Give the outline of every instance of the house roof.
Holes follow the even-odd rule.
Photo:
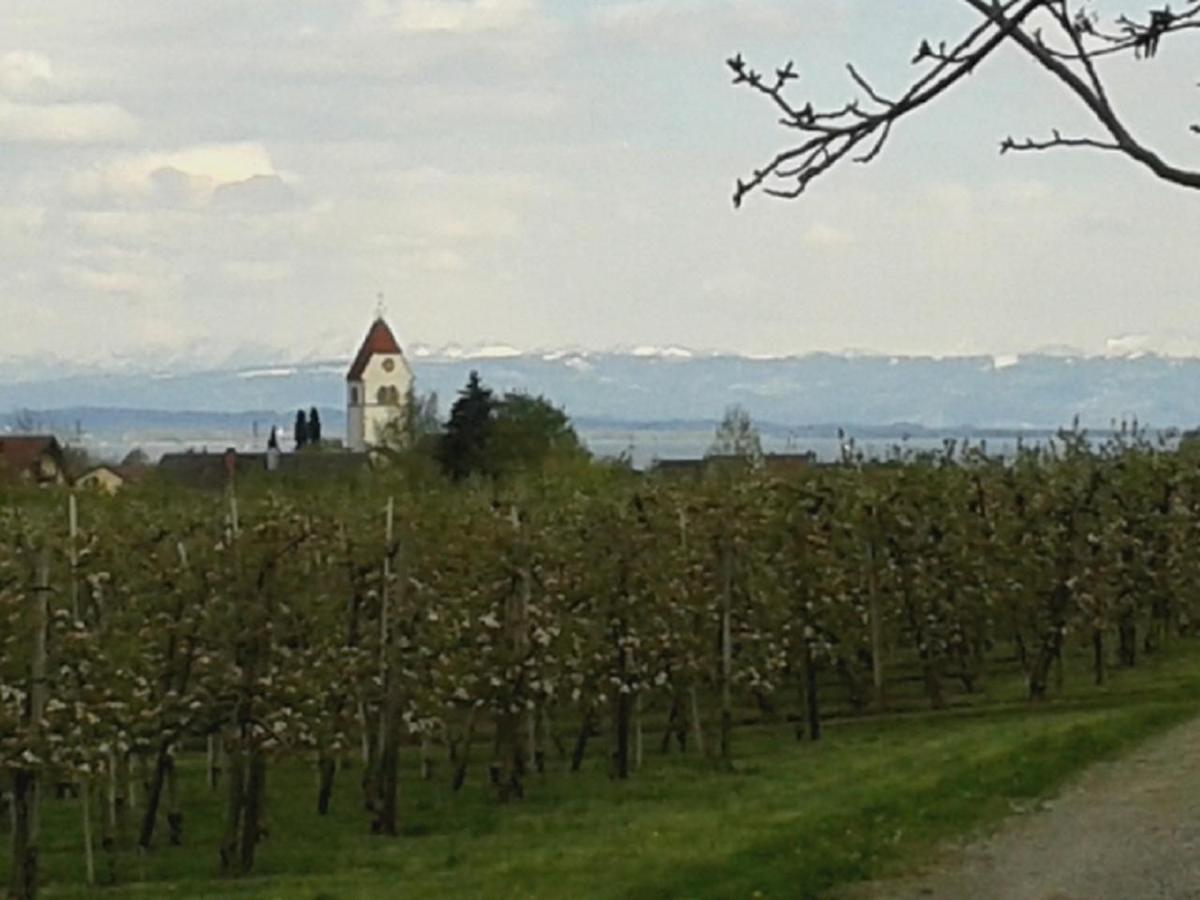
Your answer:
[[[35,465],[39,459],[48,454],[57,461],[61,461],[61,449],[55,437],[44,435],[24,435],[20,436],[0,436],[0,461],[16,471],[25,471]]]
[[[148,477],[153,469],[147,465],[121,465],[102,463],[90,468],[79,477],[76,481],[84,481],[102,471],[110,472],[124,482],[129,481],[138,481]]]
[[[699,474],[705,469],[705,460],[693,458],[670,458],[668,459],[657,459],[653,461],[650,468],[653,472],[672,475]]]
[[[163,454],[156,469],[169,480],[199,488],[220,488],[229,482],[228,452],[189,452]],[[280,471],[294,475],[313,478],[334,477],[359,470],[371,464],[368,453],[334,451],[330,452],[312,452],[282,453],[279,458]],[[233,464],[239,477],[247,472],[267,472],[267,454],[260,452],[234,452]]]
[[[376,354],[398,354],[403,353],[392,331],[381,316],[373,322],[364,339],[346,376],[347,381],[360,381],[363,374],[372,356]]]

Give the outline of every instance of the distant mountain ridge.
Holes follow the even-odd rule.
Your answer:
[[[742,403],[755,419],[782,428],[816,425],[887,426],[897,424],[937,431],[977,427],[1052,431],[1078,417],[1085,426],[1107,427],[1115,420],[1137,419],[1152,427],[1191,427],[1200,421],[1200,359],[1180,359],[1148,354],[1129,356],[949,356],[945,358],[819,353],[763,359],[746,356],[695,353],[681,348],[640,348],[620,353],[557,350],[532,354],[492,346],[481,353],[438,353],[420,347],[409,349],[420,391],[437,391],[444,413],[473,369],[496,391],[523,390],[546,396],[576,419],[630,426],[667,422],[714,422],[731,403]],[[329,359],[192,372],[152,371],[51,371],[15,376],[11,364],[0,364],[0,410],[37,409],[166,410],[173,413],[259,413],[264,422],[287,410],[317,406],[337,415],[343,407],[347,360]]]
[[[680,347],[638,348],[623,352],[568,350],[524,353],[498,345],[474,350],[409,348],[420,391],[437,391],[444,412],[472,368],[496,391],[523,390],[547,396],[575,418],[619,423],[712,422],[733,402],[747,406],[754,418],[786,429],[813,424],[875,426],[908,423],[910,427],[937,430],[965,428],[1055,429],[1078,417],[1085,426],[1107,427],[1112,421],[1135,418],[1156,428],[1200,424],[1200,359],[1144,355],[1091,357],[1063,355],[920,357],[825,353],[765,358],[693,352]],[[0,410],[59,410],[93,408],[201,413],[273,413],[315,406],[337,412],[343,408],[346,359],[325,359],[198,371],[66,370],[52,366],[21,370],[16,359],[0,363]]]
[[[933,358],[821,353],[794,357],[764,358],[698,353],[674,346],[605,353],[576,350],[523,353],[498,345],[470,350],[409,347],[419,390],[438,392],[443,416],[472,368],[496,391],[521,390],[546,396],[567,410],[589,447],[603,455],[627,454],[640,466],[659,458],[695,457],[705,452],[724,407],[737,402],[749,409],[770,452],[813,451],[824,460],[838,457],[841,429],[871,455],[884,454],[900,442],[915,450],[939,448],[943,439],[987,440],[991,449],[1010,453],[1018,438],[1036,443],[1075,420],[1099,433],[1116,421],[1135,419],[1154,430],[1191,427],[1200,422],[1200,360],[1151,355],[1092,357],[1045,354]],[[136,445],[153,456],[193,449],[262,449],[273,425],[288,448],[295,409],[317,406],[328,437],[343,436],[346,359],[322,359],[191,371],[145,371],[132,366],[69,371],[50,365],[40,372],[0,366],[0,432],[15,429],[18,418],[34,418],[39,429],[86,446],[100,457],[117,460]]]

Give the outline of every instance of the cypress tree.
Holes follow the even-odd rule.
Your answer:
[[[300,450],[305,446],[308,440],[308,427],[304,411],[301,409],[297,411],[294,428],[295,449]]]
[[[308,443],[315,446],[320,444],[321,438],[321,422],[318,411],[315,406],[310,409],[307,424],[307,435]]]

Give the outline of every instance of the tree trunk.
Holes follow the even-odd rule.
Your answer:
[[[585,756],[587,743],[592,730],[592,711],[590,706],[584,713],[571,758],[571,771],[576,773],[580,770]]]
[[[868,543],[867,550],[869,608],[873,695],[876,710],[881,712],[885,710],[883,653],[882,612],[875,561],[875,549],[873,544]]]
[[[660,752],[665,755],[670,753],[670,743],[673,735],[675,737],[681,753],[686,751],[686,723],[684,711],[678,692],[673,692],[667,718],[667,723],[660,744]]]
[[[615,738],[614,761],[614,776],[622,781],[628,778],[630,769],[631,715],[632,708],[631,695],[624,691],[618,691],[614,708],[614,730]]]
[[[183,842],[183,815],[179,804],[178,777],[176,762],[173,755],[169,757],[166,776],[167,780],[167,811],[168,839],[171,846],[180,846]]]
[[[433,775],[433,759],[428,735],[422,734],[420,741],[420,775],[421,779],[427,781],[432,779]]]
[[[495,750],[492,766],[492,781],[497,790],[497,797],[502,802],[523,797],[523,779],[526,763],[523,750],[523,743],[520,738],[520,714],[512,712],[506,709],[497,717]]]
[[[733,564],[732,550],[727,546],[723,548],[720,645],[721,651],[720,671],[721,689],[721,708],[719,754],[722,765],[727,767],[731,766],[732,708],[731,685],[732,675],[732,620]]]
[[[363,769],[360,783],[362,788],[364,809],[372,811],[378,791],[379,743],[376,738],[378,734],[378,719],[371,718],[364,704],[360,704],[360,710],[362,733],[362,749]]]
[[[805,703],[810,741],[819,741],[821,734],[821,726],[817,677],[817,670],[811,644],[806,641],[804,660],[804,673]]]
[[[243,796],[244,806],[242,817],[242,829],[239,852],[239,870],[242,875],[249,874],[253,869],[256,848],[264,833],[266,774],[266,758],[258,748],[252,748],[249,752],[249,770],[246,788]]]
[[[556,753],[559,759],[565,759],[567,756],[566,748],[555,728],[547,706],[543,705],[541,709],[543,741],[549,740],[554,745]]]
[[[389,711],[382,726],[383,734],[382,749],[379,760],[378,791],[374,817],[371,827],[372,834],[397,835],[397,814],[399,751],[399,730],[393,705],[389,700]]]
[[[221,746],[219,735],[215,733],[208,733],[206,741],[206,782],[210,791],[215,792],[218,786],[221,769],[219,757]]]
[[[35,900],[38,890],[38,865],[40,817],[40,788],[38,774],[33,770],[15,769],[12,773],[12,851],[9,892],[12,900]],[[49,551],[43,547],[38,559],[34,596],[34,621],[33,648],[30,668],[28,716],[24,723],[27,736],[34,739],[38,736],[48,694],[47,667],[47,633],[49,622]]]
[[[243,811],[246,782],[246,770],[244,753],[241,747],[231,747],[226,754],[228,773],[226,819],[219,851],[222,874],[231,874],[235,873],[238,854],[240,829]]]
[[[318,762],[319,785],[318,789],[317,810],[319,815],[324,816],[328,814],[333,790],[336,770],[336,759],[322,752]]]
[[[1132,611],[1125,611],[1120,617],[1118,625],[1118,657],[1122,665],[1126,667],[1132,667],[1136,666],[1137,646],[1137,625]]]
[[[107,756],[104,792],[104,809],[101,845],[104,851],[108,870],[106,876],[107,883],[115,884],[119,881],[117,793],[117,752],[110,748]]]
[[[1045,699],[1047,692],[1049,676],[1051,667],[1060,656],[1062,639],[1061,628],[1055,627],[1052,633],[1045,638],[1031,669],[1029,680],[1030,700],[1039,701]]]
[[[523,779],[529,762],[525,755],[525,743],[522,739],[521,728],[527,688],[523,676],[518,676],[502,709],[494,717],[496,724],[496,737],[491,773],[491,778],[501,802],[523,797]],[[505,600],[504,617],[505,648],[509,662],[520,666],[528,651],[528,613],[532,592],[532,573],[526,561],[521,567],[514,588]],[[521,534],[521,523],[518,510],[514,505],[510,511],[510,519],[514,530]]]
[[[927,649],[921,653],[923,676],[926,692],[932,708],[936,710],[943,709],[946,704],[939,670],[938,661]]]
[[[634,697],[634,758],[633,765],[635,770],[640,770],[642,766],[644,753],[644,737],[642,715],[642,695],[640,691]]]
[[[92,787],[91,782],[83,781],[78,786],[80,799],[82,832],[84,847],[86,883],[90,888],[96,884],[96,877],[92,823],[91,799]]]
[[[689,687],[689,695],[691,716],[690,716],[693,728],[693,732],[698,753],[703,757],[705,754],[704,733],[700,713],[698,694],[697,688],[693,685]]]
[[[32,771],[19,769],[12,772],[11,820],[12,830],[10,873],[8,890],[11,900],[35,900],[38,889],[38,851],[35,827],[37,796],[37,777]]]
[[[1017,657],[1020,665],[1023,672],[1029,672],[1028,650],[1022,631],[1018,630],[1014,632],[1013,639]]]
[[[1105,657],[1103,633],[1102,629],[1094,627],[1092,636],[1094,681],[1095,685],[1103,685],[1106,673],[1105,666]]]
[[[149,850],[151,846],[161,800],[171,762],[169,741],[162,741],[156,755],[155,767],[146,797],[146,802],[139,834],[138,845],[144,851]]]
[[[458,759],[452,783],[452,790],[456,792],[460,790],[465,780],[475,733],[476,707],[472,706],[468,713],[462,755]]]
[[[615,777],[623,781],[629,777],[630,765],[630,757],[632,697],[628,690],[628,656],[622,640],[624,636],[624,620],[618,620],[618,624],[614,627],[613,638],[617,648],[617,677],[619,684],[613,706],[615,747],[613,756]]]

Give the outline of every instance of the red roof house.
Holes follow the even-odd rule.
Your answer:
[[[9,436],[0,436],[0,476],[14,477],[42,484],[62,484],[65,480],[65,461],[62,449],[54,436],[36,435],[23,435]]]

